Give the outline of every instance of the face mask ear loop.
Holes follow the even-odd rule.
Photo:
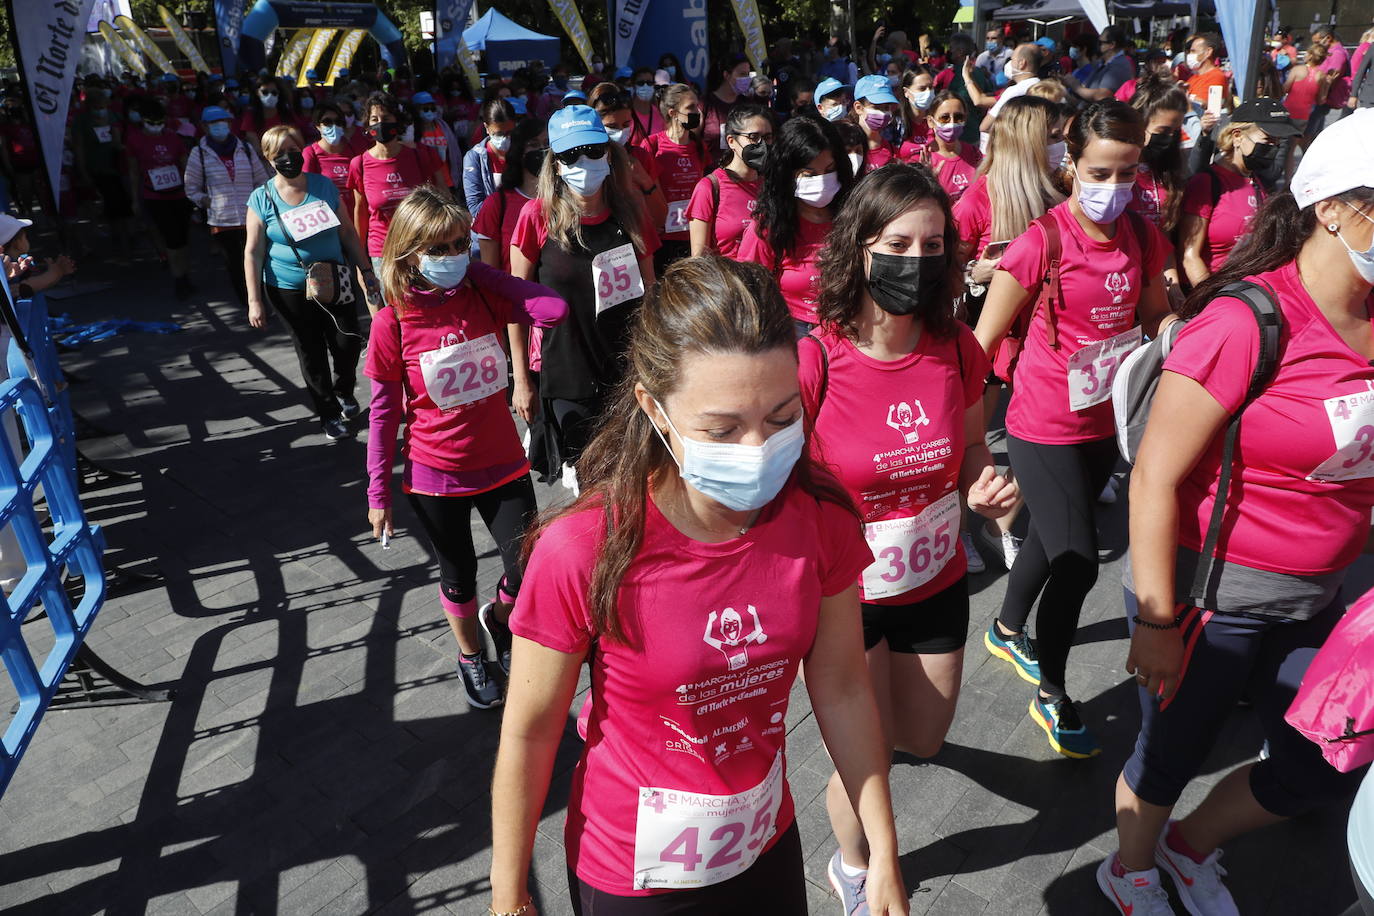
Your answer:
[[[682,464],[678,460],[672,449],[670,444],[654,418],[650,417],[651,424],[672,459],[679,469],[681,475],[683,472]],[[681,441],[683,437],[678,432],[661,403],[655,398],[652,399],[669,428]]]

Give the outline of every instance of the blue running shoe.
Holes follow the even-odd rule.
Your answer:
[[[866,872],[854,877],[846,876],[841,866],[841,853],[837,850],[829,863],[827,871],[830,883],[841,902],[843,916],[869,916],[870,912],[865,895]]]
[[[1024,680],[1036,685],[1040,683],[1041,675],[1037,655],[1029,638],[1024,632],[1005,637],[999,633],[995,618],[985,634],[984,642],[987,649],[995,657],[1003,659],[1011,663],[1019,676]]]
[[[1066,696],[1048,700],[1042,699],[1037,691],[1029,706],[1030,717],[1046,732],[1050,746],[1061,755],[1077,759],[1085,759],[1098,755],[1101,750],[1095,739],[1083,724],[1072,701]]]

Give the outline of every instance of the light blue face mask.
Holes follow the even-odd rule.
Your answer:
[[[469,254],[440,256],[420,255],[419,272],[428,282],[441,289],[453,289],[463,282],[469,265]]]
[[[1369,248],[1362,252],[1354,249],[1346,241],[1338,229],[1335,234],[1345,247],[1356,270],[1365,282],[1374,285],[1374,239]],[[1353,207],[1349,207],[1360,216],[1368,222],[1374,223],[1374,219]]]
[[[575,165],[569,166],[559,162],[558,168],[561,178],[570,189],[581,196],[587,197],[596,193],[603,185],[610,172],[609,155],[598,159],[591,159],[583,155],[577,161]]]
[[[833,122],[837,121],[843,118],[846,112],[844,105],[836,105],[832,107],[821,111],[822,116],[827,120]]]
[[[331,126],[322,126],[320,130],[322,138],[331,145],[340,143],[344,135],[344,131],[343,126],[333,125]]]
[[[627,127],[620,129],[608,129],[607,133],[611,141],[623,146],[627,144],[632,134],[632,128]]]
[[[679,433],[661,404],[655,400],[661,414],[683,446],[683,459],[679,464],[680,474],[685,482],[704,495],[735,511],[753,511],[767,505],[783,488],[802,453],[804,442],[803,424],[800,419],[769,437],[760,447],[736,443],[705,442],[684,437]],[[654,428],[672,455],[672,450],[655,422]]]
[[[215,141],[220,142],[224,141],[229,135],[230,131],[230,127],[227,121],[217,121],[209,124],[207,128],[207,132],[210,138]]]

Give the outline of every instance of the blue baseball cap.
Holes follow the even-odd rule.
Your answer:
[[[855,87],[855,100],[864,100],[872,104],[897,104],[898,100],[892,92],[890,84],[885,76],[875,74],[864,76],[858,80]]]
[[[814,99],[817,104],[826,97],[836,92],[850,88],[835,78],[825,78],[816,88],[813,95]]]
[[[232,120],[232,115],[225,109],[219,106],[207,106],[201,113],[201,120],[207,123],[222,120]]]
[[[179,78],[177,75],[169,73],[165,73],[159,78],[164,82],[178,82]]]
[[[614,79],[618,79],[629,78],[633,76],[634,72],[633,68],[628,66],[624,66],[617,69],[614,74]]]
[[[525,97],[521,96],[511,96],[508,100],[514,110],[518,114],[523,115],[527,114],[527,103]]]
[[[410,100],[413,104],[417,105],[436,104],[432,94],[426,91],[422,91],[414,94]]]
[[[318,80],[319,78],[318,72],[313,68],[307,70],[305,75],[307,80]]]
[[[582,105],[572,105],[553,113],[548,124],[549,148],[555,153],[560,153],[579,146],[594,144],[603,144],[609,142],[609,138],[598,114],[589,107]]]
[[[1052,51],[1055,48],[1056,44],[1055,40],[1047,36],[1042,36],[1041,38],[1037,39],[1035,43],[1044,49]]]
[[[350,72],[348,68],[340,68],[337,74],[339,78],[344,78],[348,77]]]
[[[587,97],[586,93],[579,89],[574,89],[567,92],[563,95],[562,100],[565,104],[571,101],[576,101],[587,102]]]
[[[239,85],[237,79],[230,78],[225,81],[226,88],[232,89],[236,89]]]

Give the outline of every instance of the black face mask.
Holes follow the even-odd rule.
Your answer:
[[[1247,169],[1256,176],[1264,176],[1276,161],[1279,150],[1278,146],[1274,144],[1261,143],[1255,145],[1251,152],[1243,154],[1243,161]]]
[[[303,169],[303,155],[300,150],[281,153],[272,160],[274,167],[281,176],[291,179],[300,175]]]
[[[693,130],[698,128],[701,124],[701,116],[700,112],[694,112],[686,116],[684,125],[687,130]]]
[[[945,280],[946,255],[906,256],[871,253],[872,262],[868,278],[869,292],[880,308],[892,315],[907,315],[930,310],[938,305],[929,301]]]
[[[404,129],[400,123],[396,122],[381,122],[369,128],[369,132],[377,142],[384,144],[390,143],[398,138],[402,133]]]
[[[1143,151],[1143,155],[1147,162],[1158,161],[1168,156],[1180,146],[1180,133],[1173,131],[1151,134],[1148,138]]]
[[[527,149],[524,153],[522,160],[522,166],[527,173],[537,176],[541,172],[545,157],[545,149]]]
[[[741,159],[748,167],[756,171],[763,171],[768,157],[769,148],[765,142],[758,142],[743,146],[741,154]]]

